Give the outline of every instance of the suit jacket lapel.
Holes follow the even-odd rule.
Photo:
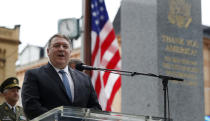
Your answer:
[[[75,71],[71,68],[69,68],[69,70],[72,80],[74,84],[74,99],[73,103],[77,101],[78,93],[78,82],[76,78],[76,73],[73,72]]]
[[[18,109],[16,105],[16,120],[19,120],[20,114],[21,113],[19,107]]]
[[[51,64],[48,63],[46,66],[45,71],[46,69],[47,75],[48,73],[51,78],[52,76],[52,80],[56,82],[56,84],[57,82],[60,88],[63,92],[64,93],[65,93],[67,99],[68,97],[68,96],[64,86],[61,79],[56,71]]]

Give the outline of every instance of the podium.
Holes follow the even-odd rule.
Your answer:
[[[120,113],[101,111],[95,110],[93,109],[85,108],[69,107],[62,106],[55,108],[43,114],[38,117],[33,119],[32,121],[164,121],[163,118],[157,117],[148,116],[138,115],[133,115]],[[172,121],[171,119],[170,121]]]

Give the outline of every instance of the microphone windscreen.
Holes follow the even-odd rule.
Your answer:
[[[82,67],[83,63],[78,63],[80,64],[76,64],[75,68],[80,71],[83,71],[84,69],[83,65]]]

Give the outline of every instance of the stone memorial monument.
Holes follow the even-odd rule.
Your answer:
[[[203,66],[202,43],[201,12],[201,0],[122,0],[121,5],[121,17],[122,63],[122,69],[132,71],[143,73],[150,73],[158,75],[165,75],[184,79],[183,82],[172,80],[168,81],[169,108],[170,114],[167,110],[167,117],[173,118],[173,121],[200,121],[204,120],[204,99],[203,76]],[[155,116],[160,117],[164,117],[164,100],[162,80],[158,78],[138,75],[132,77],[122,76],[122,112],[131,114]]]

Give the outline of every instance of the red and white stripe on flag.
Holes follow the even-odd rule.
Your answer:
[[[109,19],[107,11],[105,5],[104,0],[91,0],[91,57],[91,65],[95,67],[105,68],[110,69],[121,69],[121,59],[119,51],[119,48],[113,27],[113,26]],[[112,111],[112,108],[111,108],[113,100],[118,90],[120,89],[121,85],[121,75],[102,71],[92,71],[91,75],[91,79],[93,83],[93,85],[96,91],[98,98],[103,110],[110,111]]]

